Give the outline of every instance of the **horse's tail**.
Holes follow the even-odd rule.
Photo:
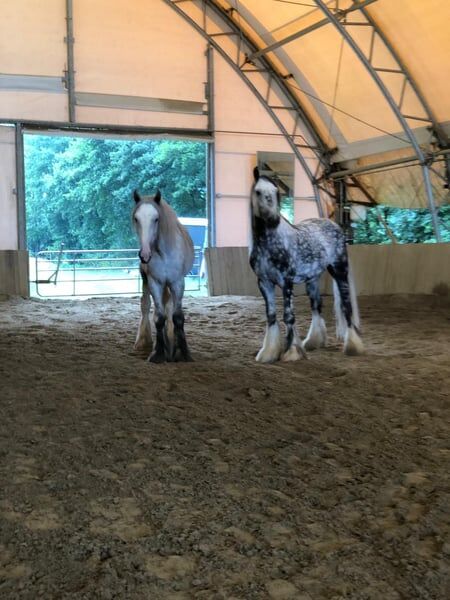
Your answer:
[[[352,308],[352,320],[353,324],[356,328],[356,329],[360,330],[360,316],[358,303],[355,283],[353,273],[350,262],[349,261],[348,272],[348,277],[350,296],[350,300]]]
[[[358,355],[364,353],[364,345],[359,335],[360,322],[358,305],[353,274],[348,263],[347,276],[348,292],[342,284],[341,287],[343,292],[342,296],[340,290],[335,280],[333,282],[334,299],[336,320],[336,329],[337,337],[344,340],[344,353],[350,355]],[[350,306],[352,315],[350,324],[348,324],[345,316],[345,312],[349,313]],[[346,312],[344,303],[348,307]]]
[[[341,294],[335,279],[333,279],[334,308],[336,321],[336,334],[339,339],[344,339],[348,328],[342,301]],[[360,328],[360,317],[356,290],[353,273],[349,261],[348,266],[348,279],[350,302],[352,310],[352,324],[358,331]]]
[[[339,339],[344,339],[347,328],[347,325],[344,313],[339,289],[335,279],[333,279],[334,310],[335,314],[336,324],[336,337]]]

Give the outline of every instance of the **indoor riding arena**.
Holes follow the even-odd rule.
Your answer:
[[[107,0],[45,0],[14,0],[0,9],[0,599],[59,600],[441,600],[450,597],[450,162],[449,3],[445,0]],[[308,297],[308,285],[296,280],[291,308],[296,319],[295,355],[282,350],[267,360],[275,325],[248,259],[260,242],[264,213],[256,213],[254,171],[277,188],[277,221],[270,231],[305,232],[293,225],[317,218],[334,220],[343,230],[361,320],[357,325],[355,298],[346,328],[359,334],[365,349],[352,353],[336,331],[339,303],[328,272],[321,277],[322,315]],[[170,343],[183,349],[183,320],[172,287],[174,339],[171,343],[172,312],[161,318],[153,270],[171,254],[164,244],[163,206],[170,205],[193,238],[193,264],[182,274],[184,330],[190,353],[171,354]],[[141,222],[131,224],[139,189],[156,232],[155,243]],[[291,327],[282,288],[274,299],[282,336]],[[313,351],[308,341],[323,316],[328,336]],[[147,287],[153,298],[150,320],[147,314]]]

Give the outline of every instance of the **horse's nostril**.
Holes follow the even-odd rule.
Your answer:
[[[151,255],[149,255],[146,259],[143,255],[141,251],[138,254],[139,258],[141,262],[141,263],[146,264],[150,261],[151,257]]]

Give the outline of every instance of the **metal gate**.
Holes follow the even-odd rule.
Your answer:
[[[46,250],[38,252],[34,257],[35,277],[31,281],[32,286],[31,295],[36,295],[42,297],[71,297],[125,295],[136,295],[141,293],[141,281],[137,256],[138,249],[81,250],[71,249],[65,249],[63,243],[59,250]],[[194,247],[194,266],[186,278],[186,293],[193,293],[199,296],[202,291],[202,278],[201,267],[203,255],[203,249],[199,247]]]

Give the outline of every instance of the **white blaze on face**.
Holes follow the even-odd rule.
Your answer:
[[[257,216],[264,218],[272,215],[275,216],[278,214],[278,197],[277,188],[269,181],[261,177],[256,183],[253,190],[252,201],[253,213]]]
[[[140,242],[140,257],[143,262],[148,263],[151,259],[154,247],[157,237],[159,221],[159,214],[157,209],[151,204],[143,203],[137,209],[134,216],[136,229]]]

